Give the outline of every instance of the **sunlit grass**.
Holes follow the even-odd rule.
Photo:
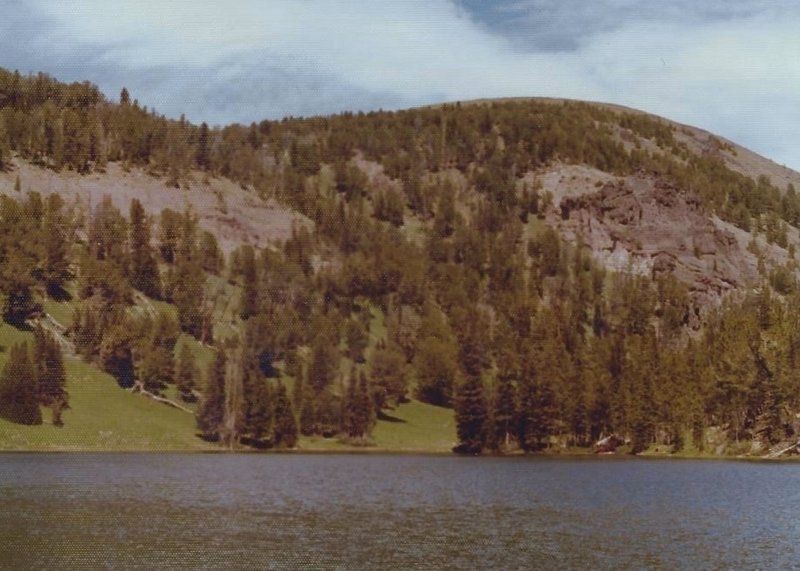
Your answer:
[[[195,436],[193,415],[121,389],[111,376],[80,360],[70,359],[66,363],[70,409],[63,413],[64,427],[58,428],[50,424],[50,411],[44,410],[45,423],[39,426],[22,426],[0,419],[0,450],[146,450],[153,451],[176,450],[202,450],[214,447]]]

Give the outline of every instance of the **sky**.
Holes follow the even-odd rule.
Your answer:
[[[42,71],[65,81],[91,81],[113,100],[124,85],[138,102],[166,115],[214,125],[361,110],[397,109],[439,102],[491,97],[544,96],[610,102],[637,108],[714,132],[800,171],[800,4],[793,0],[496,0],[347,0],[305,1],[251,0],[0,0],[0,66],[25,73]]]

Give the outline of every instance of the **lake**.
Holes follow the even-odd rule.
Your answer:
[[[796,568],[800,562],[800,464],[721,461],[650,460],[634,458],[470,458],[404,455],[188,454],[0,454],[0,569],[431,569],[632,568],[689,569]]]

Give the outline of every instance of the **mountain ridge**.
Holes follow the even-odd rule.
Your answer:
[[[0,73],[1,218],[0,283],[10,340],[27,339],[24,326],[55,310],[78,354],[131,391],[185,400],[204,439],[231,445],[293,447],[298,430],[308,437],[364,445],[398,407],[453,407],[460,453],[585,447],[612,434],[637,452],[664,445],[676,450],[735,449],[742,436],[758,451],[785,444],[799,432],[793,355],[800,354],[792,325],[797,310],[800,201],[793,183],[800,175],[703,131],[611,105],[531,99],[442,105],[395,112],[352,113],[212,128],[167,119],[139,106],[125,90],[113,104],[89,84],[62,85],[47,77]],[[66,248],[47,238],[52,228],[63,235]],[[209,368],[204,375],[192,367],[192,354]]]

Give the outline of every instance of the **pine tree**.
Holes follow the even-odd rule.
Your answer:
[[[299,416],[300,432],[306,436],[311,436],[316,432],[317,426],[317,419],[314,395],[311,389],[304,382],[302,392],[302,398],[299,405]]]
[[[206,389],[197,414],[197,425],[204,438],[215,441],[219,439],[225,417],[226,387],[226,372],[227,360],[225,350],[220,347],[214,361],[209,368],[207,374]]]
[[[255,253],[252,247],[248,245],[242,248],[242,277],[243,281],[242,286],[243,291],[240,312],[240,317],[247,320],[258,312],[258,274],[256,264]]]
[[[195,402],[197,399],[194,393],[198,371],[194,361],[194,357],[187,343],[182,343],[178,358],[177,369],[175,377],[179,397],[185,402]]]
[[[553,432],[553,427],[556,415],[553,391],[549,384],[538,379],[530,378],[523,383],[521,393],[518,426],[518,438],[522,449],[527,452],[538,451],[546,447],[549,439]]]
[[[364,353],[368,345],[368,333],[360,322],[355,319],[351,319],[346,322],[345,329],[345,338],[347,346],[347,356],[356,363],[363,363],[365,360]]]
[[[292,405],[289,399],[286,388],[282,382],[279,381],[275,396],[274,416],[275,420],[273,432],[273,446],[281,448],[295,448],[298,438],[298,427],[295,418]]]
[[[361,440],[366,439],[371,431],[375,418],[373,401],[370,392],[368,379],[363,371],[357,374],[354,368],[350,375],[346,392],[342,417],[342,430],[348,438]]]
[[[197,147],[195,157],[195,162],[198,168],[207,172],[210,168],[210,144],[209,127],[207,123],[202,122],[199,131]]]
[[[274,420],[273,411],[272,394],[269,385],[256,366],[252,364],[243,368],[243,400],[244,412],[241,433],[246,435],[257,445],[261,445],[264,439],[271,434]]]
[[[369,379],[363,370],[359,372],[358,381],[358,386],[355,396],[355,404],[354,408],[356,412],[357,423],[360,429],[360,434],[362,438],[368,438],[375,423],[375,414],[373,401],[373,397],[371,393]]]
[[[405,356],[399,346],[393,342],[386,343],[382,340],[371,353],[369,361],[369,372],[373,387],[373,395],[375,406],[378,410],[395,407],[406,399],[408,380],[408,368]]]
[[[51,194],[47,198],[43,223],[43,237],[44,261],[42,271],[43,277],[48,294],[54,297],[65,297],[64,284],[72,277],[69,266],[68,253],[69,244],[63,212],[63,199],[57,194]]]
[[[66,375],[61,347],[53,335],[45,331],[40,325],[34,331],[34,362],[36,370],[37,388],[39,401],[42,405],[50,408],[52,412],[52,421],[54,426],[64,426],[61,417],[63,410],[69,408],[68,401],[68,394],[65,389]]]
[[[338,371],[339,355],[333,340],[330,336],[323,333],[319,333],[313,342],[311,360],[308,373],[309,377],[309,386],[313,389],[315,393],[319,393],[332,383]]]
[[[421,336],[417,344],[417,348],[413,362],[417,378],[417,396],[424,402],[440,406],[450,406],[455,382],[458,371],[458,347],[452,331],[443,314],[432,302],[427,301],[423,309],[423,318],[420,327]]]
[[[28,425],[37,425],[42,423],[42,419],[36,383],[36,373],[34,365],[31,360],[29,348],[27,343],[12,345],[8,360],[0,376],[0,416],[16,423]]]
[[[131,200],[130,211],[130,277],[131,285],[149,297],[158,299],[161,295],[161,286],[158,268],[151,244],[150,229],[143,206],[139,200],[135,198]]]
[[[144,389],[153,393],[158,394],[174,381],[174,359],[172,350],[161,346],[154,345],[150,341],[145,348],[140,352],[143,354],[137,363],[137,376]]]
[[[513,379],[508,375],[498,375],[497,383],[497,387],[493,404],[493,412],[492,416],[493,426],[493,432],[491,442],[494,449],[499,450],[507,449],[510,445],[512,439],[516,433],[515,426],[517,415],[516,388]]]
[[[35,301],[33,295],[33,288],[35,283],[31,275],[31,261],[22,251],[13,250],[8,253],[0,268],[0,292],[5,293],[5,298],[2,309],[3,320],[19,328],[23,327],[26,319],[40,307]]]
[[[464,454],[481,454],[487,442],[487,410],[483,384],[478,376],[469,376],[459,386],[455,402],[455,413],[459,443],[452,451]]]

